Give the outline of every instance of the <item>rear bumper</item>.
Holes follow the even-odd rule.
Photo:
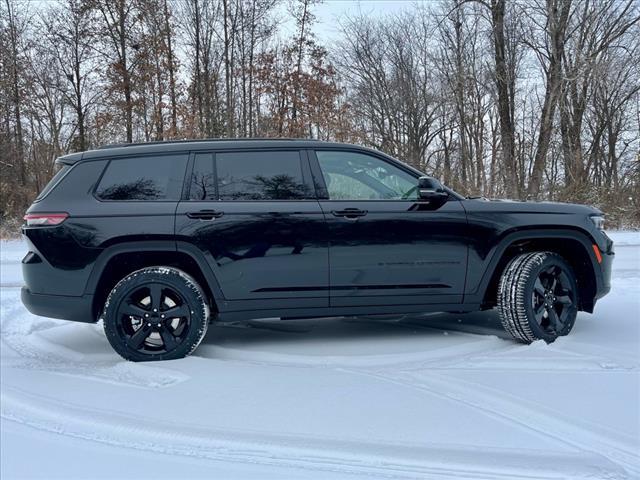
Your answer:
[[[92,323],[96,321],[92,312],[93,295],[75,296],[69,296],[32,293],[25,285],[21,290],[21,299],[26,308],[32,313],[40,316],[81,322]]]

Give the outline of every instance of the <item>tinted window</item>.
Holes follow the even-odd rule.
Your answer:
[[[196,154],[193,170],[191,177],[191,184],[189,194],[190,200],[216,200],[214,166],[212,154]]]
[[[327,188],[330,200],[399,200],[404,199],[413,200],[417,199],[417,178],[387,162],[373,156],[354,152],[338,151],[317,151],[316,153]]]
[[[181,194],[187,159],[187,155],[173,155],[169,156],[129,158],[112,160],[109,164],[99,184],[96,193],[99,198],[106,200],[178,200]]]
[[[63,164],[57,171],[41,192],[39,194],[34,201],[38,201],[42,199],[56,186],[71,168],[70,165]]]
[[[265,152],[244,152],[222,153],[216,154],[216,169],[218,184],[218,193],[220,200],[282,200],[310,198],[310,192],[304,182],[299,152],[287,151],[267,151]]]

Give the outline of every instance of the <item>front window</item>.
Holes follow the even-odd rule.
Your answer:
[[[316,151],[317,158],[326,184],[330,200],[417,200],[417,178],[389,163],[374,156],[355,152],[326,150],[328,151]]]

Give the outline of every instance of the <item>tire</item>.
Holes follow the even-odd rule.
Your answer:
[[[570,265],[558,254],[551,252],[532,252],[518,255],[508,263],[502,274],[498,288],[497,307],[503,327],[514,339],[527,344],[540,339],[550,343],[560,336],[568,335],[574,325],[578,309],[578,291],[575,275]]]
[[[140,269],[126,276],[112,289],[105,303],[102,318],[106,336],[113,349],[125,359],[133,361],[153,361],[179,359],[187,356],[195,350],[204,338],[208,327],[210,312],[206,297],[198,283],[186,273],[171,267],[158,266]]]

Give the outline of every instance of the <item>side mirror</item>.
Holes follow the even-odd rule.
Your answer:
[[[418,186],[419,199],[436,207],[438,207],[445,203],[449,196],[439,181],[431,177],[425,176],[419,177]]]

